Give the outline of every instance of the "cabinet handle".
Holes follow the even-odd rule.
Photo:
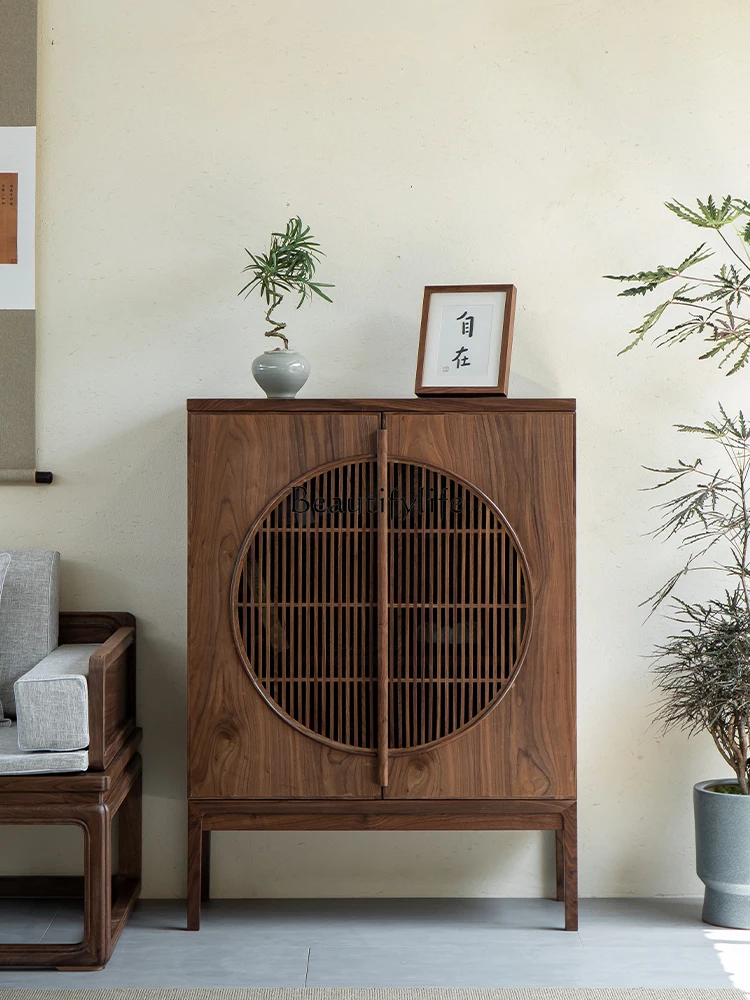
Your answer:
[[[380,786],[388,786],[389,754],[389,619],[388,489],[388,462],[387,431],[384,427],[378,431],[377,444],[378,524],[378,707],[378,775]]]

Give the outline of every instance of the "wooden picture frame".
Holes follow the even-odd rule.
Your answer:
[[[516,294],[516,287],[510,284],[460,285],[425,286],[415,386],[416,396],[475,395],[490,395],[507,396]],[[474,359],[472,363],[471,347],[475,348]],[[474,371],[465,371],[474,364]],[[448,360],[455,348],[455,356]],[[475,335],[479,338],[472,344]]]

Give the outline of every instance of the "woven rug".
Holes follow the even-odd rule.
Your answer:
[[[416,988],[411,989],[285,988],[249,989],[217,988],[213,989],[52,989],[48,990],[16,989],[2,989],[2,1000],[54,1000],[58,996],[63,1000],[746,1000],[745,992],[729,989],[654,989],[636,988],[614,989],[552,988],[462,989]]]

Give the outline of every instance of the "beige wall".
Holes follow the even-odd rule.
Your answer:
[[[701,240],[659,207],[665,198],[730,193],[747,196],[749,135],[740,108],[749,82],[750,7],[742,0],[537,3],[502,0],[259,3],[246,0],[41,0],[39,75],[40,223],[39,229],[38,466],[57,475],[51,488],[4,488],[0,493],[1,539],[16,546],[56,546],[63,552],[63,600],[65,608],[126,608],[139,616],[139,714],[146,734],[146,895],[182,895],[184,888],[185,772],[185,397],[259,394],[248,371],[261,346],[259,306],[238,299],[245,244],[259,244],[292,213],[302,213],[329,253],[321,276],[336,282],[335,304],[290,314],[292,339],[313,361],[307,395],[411,394],[422,290],[425,283],[513,281],[519,288],[512,391],[576,396],[579,400],[581,881],[584,894],[694,893],[690,783],[725,770],[706,739],[661,738],[649,728],[650,684],[644,653],[664,628],[636,607],[672,567],[674,556],[642,536],[652,522],[642,466],[694,453],[669,427],[708,414],[717,397],[737,407],[749,376],[727,381],[686,349],[614,356],[639,307],[618,299],[600,274],[674,260]],[[551,846],[539,834],[225,835],[217,838],[215,892],[226,895],[533,894],[551,885]],[[3,830],[4,857],[20,867],[41,839]],[[74,847],[66,843],[48,866],[67,867]]]

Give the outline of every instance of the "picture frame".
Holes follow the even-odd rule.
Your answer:
[[[516,289],[512,284],[487,285],[446,285],[426,286],[424,292],[415,388],[416,395],[494,395],[507,396],[515,309]]]

